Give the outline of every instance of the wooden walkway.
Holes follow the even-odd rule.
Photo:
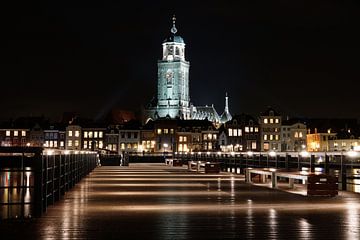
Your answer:
[[[227,173],[211,174],[188,172],[186,168],[165,166],[164,164],[130,164],[130,167],[99,167],[67,193],[64,198],[49,208],[42,218],[23,220],[8,220],[0,222],[0,232],[4,239],[192,239],[329,239],[360,239],[360,194],[341,192],[337,197],[308,197],[252,185],[246,184],[242,176]]]

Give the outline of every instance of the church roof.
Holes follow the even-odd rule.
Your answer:
[[[175,25],[175,20],[176,22],[175,14],[172,19],[173,23],[173,25],[171,29],[171,35],[164,40],[164,44],[166,42],[171,42],[180,43],[184,44],[184,42],[183,38],[177,35],[174,35],[177,33],[177,29]]]
[[[205,105],[207,106],[196,106],[196,113],[194,113],[193,119],[198,119],[200,120],[207,119],[212,122],[219,122],[220,120],[220,118],[214,106],[209,106]]]
[[[227,111],[224,111],[220,117],[220,122],[224,123],[232,119],[232,118],[231,114]]]
[[[167,42],[171,42],[180,43],[184,44],[184,41],[182,37],[177,35],[171,35],[165,39],[164,42],[164,43]]]

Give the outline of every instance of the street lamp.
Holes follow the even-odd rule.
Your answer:
[[[165,143],[163,144],[164,152],[164,158],[166,153],[166,152],[168,145],[169,144]]]

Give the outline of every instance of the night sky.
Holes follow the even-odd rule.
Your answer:
[[[225,91],[229,94],[230,112],[234,114],[243,112],[256,115],[271,105],[283,115],[313,117],[360,117],[358,105],[360,101],[359,67],[360,47],[360,1],[268,1],[124,1],[92,3],[71,1],[49,1],[45,3],[34,1],[1,7],[1,44],[0,61],[1,71],[0,118],[5,119],[12,117],[44,115],[58,121],[63,112],[74,111],[85,117],[99,118],[112,108],[117,108],[138,111],[157,93],[157,60],[161,58],[163,41],[170,33],[172,15],[176,13],[178,34],[183,37],[186,44],[186,58],[190,63],[190,87],[191,99],[194,105],[214,104],[220,115],[223,110]]]

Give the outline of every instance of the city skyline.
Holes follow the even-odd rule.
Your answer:
[[[257,115],[271,105],[284,115],[312,117],[343,117],[360,118],[360,114],[355,110],[359,101],[357,76],[358,34],[356,30],[358,4],[327,2],[311,3],[306,9],[302,3],[225,3],[210,1],[206,5],[182,4],[174,5],[159,1],[155,3],[145,3],[125,9],[120,5],[112,4],[102,6],[57,4],[51,3],[45,6],[32,5],[15,12],[11,7],[7,15],[11,20],[5,28],[5,42],[2,46],[3,91],[1,98],[1,119],[20,116],[43,115],[58,119],[65,111],[74,111],[83,116],[99,118],[112,108],[117,108],[138,111],[156,94],[156,64],[161,56],[161,44],[168,34],[173,13],[177,15],[177,27],[186,44],[187,59],[191,62],[189,78],[191,102],[201,105],[212,103],[219,112],[223,111],[225,91],[229,93],[229,107],[232,114],[244,112]]]

